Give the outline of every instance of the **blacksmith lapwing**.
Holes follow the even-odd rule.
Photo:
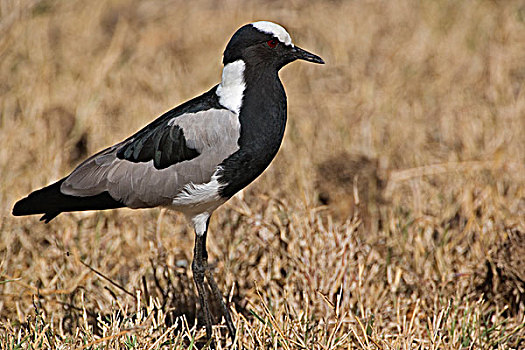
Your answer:
[[[164,207],[184,213],[196,232],[192,270],[205,318],[207,337],[211,337],[212,328],[205,277],[215,298],[220,303],[229,332],[233,337],[235,331],[230,314],[207,263],[206,237],[210,217],[213,211],[254,180],[266,169],[278,151],[283,137],[287,118],[287,97],[277,72],[284,66],[298,59],[324,64],[321,58],[294,45],[288,32],[281,26],[271,22],[261,21],[245,25],[236,31],[224,50],[222,81],[207,92],[170,110],[124,141],[103,150],[84,161],[66,177],[53,184],[33,192],[15,204],[12,215],[44,214],[41,219],[47,223],[62,212],[109,209],[123,207],[138,208]]]

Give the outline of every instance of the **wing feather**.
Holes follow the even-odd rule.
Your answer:
[[[91,157],[76,168],[61,185],[61,193],[78,196],[92,196],[107,191],[115,199],[133,208],[167,205],[189,184],[202,184],[210,181],[219,164],[238,149],[238,141],[240,134],[240,126],[237,114],[225,109],[210,109],[205,111],[184,114],[158,125],[150,132],[136,135]],[[197,156],[187,160],[180,161],[161,169],[155,168],[155,163],[167,161],[166,155],[174,154],[181,145],[198,151]],[[141,150],[148,152],[155,148],[159,158],[141,162],[136,160],[141,158]],[[119,158],[118,153],[123,150],[123,156],[133,156],[133,161]],[[175,128],[183,132],[172,133]],[[154,135],[158,139],[150,139]],[[132,142],[134,147],[128,147]]]

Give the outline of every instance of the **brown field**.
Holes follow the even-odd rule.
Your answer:
[[[244,23],[265,19],[284,24],[297,44],[325,58],[326,66],[295,62],[280,73],[288,94],[289,118],[284,143],[272,166],[253,184],[217,211],[212,219],[208,246],[218,283],[230,299],[238,337],[232,342],[219,318],[213,332],[219,349],[489,349],[525,349],[525,4],[521,1],[409,1],[196,1],[0,0],[0,349],[184,349],[202,345],[204,331],[191,274],[193,233],[181,215],[161,210],[121,210],[63,214],[46,226],[35,217],[15,218],[9,215],[15,200],[68,174],[83,158],[128,136],[168,109],[210,88],[220,80],[222,51],[233,32]]]

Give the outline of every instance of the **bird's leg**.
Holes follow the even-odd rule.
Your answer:
[[[211,315],[209,309],[207,290],[204,285],[204,276],[206,276],[207,281],[211,288],[214,297],[220,304],[226,323],[229,332],[233,340],[235,337],[235,331],[229,310],[223,298],[223,296],[219,288],[216,283],[212,273],[208,266],[206,245],[207,231],[209,220],[208,218],[205,227],[199,227],[201,230],[196,229],[196,236],[193,261],[192,266],[195,284],[196,284],[199,295],[201,306],[205,315],[206,326],[206,330],[208,338],[211,337],[212,330],[211,321]]]
[[[212,328],[211,315],[209,309],[207,290],[204,284],[204,278],[207,267],[206,235],[206,231],[202,232],[204,233],[196,232],[193,262],[192,263],[193,278],[197,288],[199,296],[200,304],[204,314],[206,326],[206,334],[208,339],[210,339],[212,335]]]
[[[218,300],[222,309],[223,314],[225,318],[227,327],[233,341],[236,332],[233,324],[229,310],[225,302],[224,302],[222,294],[215,281],[211,270],[207,267],[205,271],[206,277],[208,282],[211,287],[213,293],[216,300]]]

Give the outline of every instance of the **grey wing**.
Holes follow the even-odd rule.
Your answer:
[[[220,163],[239,149],[238,140],[240,136],[240,126],[237,114],[225,109],[210,109],[205,111],[180,115],[146,132],[140,133],[91,157],[76,168],[66,179],[61,186],[61,192],[68,195],[81,196],[92,196],[107,191],[115,199],[132,208],[150,207],[171,204],[172,200],[188,185],[196,185],[209,182]]]

